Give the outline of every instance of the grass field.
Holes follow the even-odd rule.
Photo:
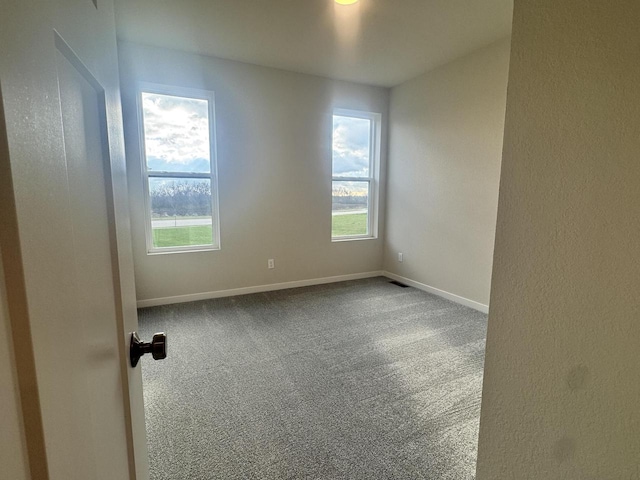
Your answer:
[[[338,215],[332,216],[332,236],[334,237],[348,235],[367,235],[367,213],[357,213],[359,214]]]
[[[196,226],[157,228],[153,229],[153,245],[157,248],[203,245],[211,244],[212,240],[212,228],[208,225],[200,225]],[[361,214],[337,215],[332,217],[332,237],[348,235],[366,235],[367,231],[367,213],[359,213]]]
[[[179,227],[157,228],[153,230],[153,245],[157,248],[183,246],[206,245],[212,243],[212,227],[209,225],[198,225],[200,226]]]

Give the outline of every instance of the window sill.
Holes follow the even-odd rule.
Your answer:
[[[332,237],[331,239],[332,243],[337,242],[335,243],[344,242],[356,241],[365,240],[375,240],[379,237],[375,236],[347,236],[343,237]]]
[[[219,251],[221,247],[217,246],[195,246],[192,248],[173,248],[153,249],[147,251],[147,255],[150,256],[174,254],[195,253],[202,252]]]

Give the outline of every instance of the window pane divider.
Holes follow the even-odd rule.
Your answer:
[[[371,177],[332,177],[332,181],[354,182],[371,182],[375,179]]]
[[[205,173],[183,172],[167,172],[151,171],[147,171],[146,173],[148,177],[167,178],[202,178],[207,179],[213,176],[209,173]]]

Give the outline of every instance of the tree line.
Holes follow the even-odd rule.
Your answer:
[[[188,181],[174,181],[156,186],[150,190],[152,212],[154,216],[208,216],[212,215],[211,196],[211,185],[209,181]],[[368,198],[364,195],[358,195],[342,186],[333,189],[332,196],[333,209],[343,209],[366,208]]]
[[[209,181],[178,181],[160,185],[150,191],[152,214],[159,216],[208,216],[212,214],[211,195],[211,186]]]

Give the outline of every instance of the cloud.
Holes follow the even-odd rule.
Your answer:
[[[208,102],[203,100],[148,93],[142,93],[142,103],[144,122],[145,147],[147,158],[159,159],[168,164],[178,164],[187,165],[196,160],[209,159],[210,155],[208,112]]]
[[[333,176],[340,176],[365,177],[369,176],[369,157],[370,121],[366,119],[340,116],[335,115],[333,125]]]

